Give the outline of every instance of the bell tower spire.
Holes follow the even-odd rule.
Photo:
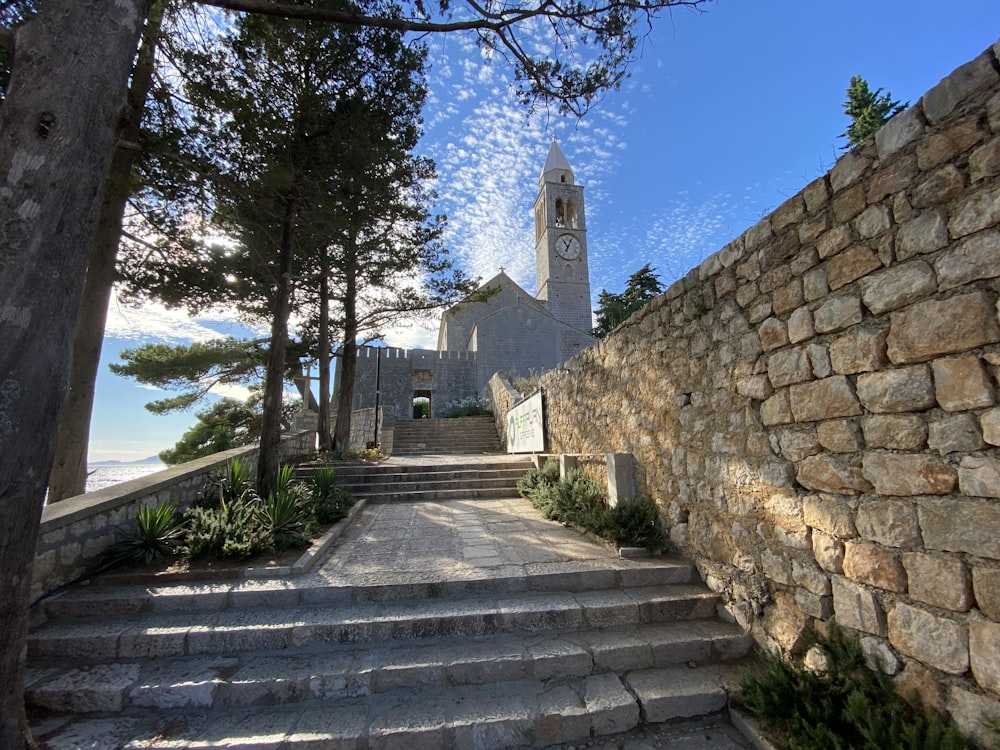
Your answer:
[[[539,192],[534,205],[536,250],[536,299],[544,303],[554,317],[582,331],[590,333],[593,327],[592,319],[583,186],[576,184],[573,172],[554,135],[539,181]]]

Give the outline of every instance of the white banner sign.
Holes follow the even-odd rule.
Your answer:
[[[544,440],[542,392],[538,392],[513,408],[507,415],[507,428],[506,433],[508,453],[543,452],[545,448]]]

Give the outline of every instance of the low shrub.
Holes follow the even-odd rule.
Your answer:
[[[255,497],[221,504],[216,508],[191,507],[185,515],[188,527],[184,552],[194,559],[209,554],[225,559],[245,559],[274,548],[272,536],[263,525],[257,511],[259,500]]]
[[[787,662],[777,655],[761,653],[763,666],[745,674],[734,698],[738,705],[756,717],[775,734],[771,739],[778,750],[813,750],[819,747],[840,750],[971,750],[975,746],[964,738],[954,723],[933,712],[924,712],[915,697],[908,700],[898,695],[891,677],[869,668],[858,641],[832,622],[827,637],[822,638],[811,632],[807,638],[808,645],[819,647],[828,659],[824,671],[812,671],[799,664]]]
[[[543,485],[554,485],[560,481],[560,470],[558,462],[549,458],[542,467],[529,469],[522,477],[517,480],[516,486],[519,494],[523,497],[531,499],[538,488]]]
[[[620,501],[614,508],[608,508],[604,514],[601,534],[620,546],[645,547],[651,551],[661,544],[661,534],[657,527],[658,509],[654,501],[646,496],[634,500]]]
[[[444,414],[445,418],[454,418],[472,416],[493,416],[493,412],[488,407],[487,402],[483,399],[476,396],[468,396],[462,399],[457,399],[449,402],[445,405]]]
[[[350,494],[337,485],[336,472],[333,467],[324,467],[314,472],[308,487],[310,497],[312,514],[318,524],[323,525],[333,523],[346,517],[355,500]]]
[[[147,564],[162,557],[168,557],[176,554],[182,546],[186,529],[182,517],[173,506],[165,504],[141,508],[136,515],[133,525],[124,531],[120,531],[116,542],[109,547],[104,556],[103,567],[111,567],[128,564]]]

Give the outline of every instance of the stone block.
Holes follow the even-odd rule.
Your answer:
[[[1000,568],[979,565],[972,569],[972,580],[975,599],[980,611],[992,620],[1000,622]]]
[[[859,640],[867,664],[870,669],[880,671],[890,676],[898,673],[901,667],[899,660],[887,643],[880,639],[873,637],[864,637]]]
[[[845,553],[843,567],[845,576],[851,580],[881,589],[902,593],[906,591],[906,575],[897,554],[873,543],[848,540],[845,544]]]
[[[885,615],[881,605],[873,593],[863,586],[840,576],[833,576],[831,580],[834,605],[834,615],[841,626],[884,637],[888,633]]]
[[[832,537],[851,538],[857,535],[853,514],[846,498],[833,494],[807,495],[803,501],[803,519],[806,525],[819,530]]]
[[[914,106],[894,116],[876,132],[875,137],[876,146],[879,159],[883,161],[907,146],[920,136],[924,131],[925,125],[919,107]]]
[[[901,192],[896,194],[893,198],[892,213],[895,224],[901,224],[908,221],[914,217],[914,210],[905,193]]]
[[[736,288],[736,281],[733,272],[726,272],[719,275],[714,281],[716,298],[721,298],[734,292]]]
[[[860,237],[864,239],[870,239],[888,230],[891,225],[891,220],[888,207],[881,205],[871,205],[860,214],[854,222],[854,226]]]
[[[766,400],[761,406],[761,421],[765,426],[770,427],[789,423],[793,422],[792,414],[789,401],[789,395],[787,390],[781,390]]]
[[[596,736],[615,734],[629,730],[636,726],[639,720],[639,706],[614,672],[586,676],[583,700],[591,722],[591,735]]]
[[[812,245],[822,234],[829,230],[831,223],[831,219],[828,213],[824,213],[811,220],[800,223],[798,227],[798,238],[801,245],[806,246]],[[818,253],[814,248],[809,253],[816,259],[807,266],[812,267],[818,260]]]
[[[858,533],[863,539],[871,540],[888,547],[915,548],[922,544],[917,513],[911,502],[900,500],[871,500],[861,504],[857,511],[856,522]]]
[[[940,714],[944,712],[944,690],[939,677],[929,668],[925,666],[920,662],[912,659],[906,659],[903,671],[896,677],[894,681],[897,694],[905,696],[916,696],[917,700],[925,711],[934,711]]]
[[[959,469],[959,484],[962,494],[972,497],[1000,498],[1000,459],[989,457],[964,456],[961,461]]]
[[[826,205],[830,196],[830,190],[825,176],[816,179],[810,183],[803,189],[802,193],[808,213],[813,214]]]
[[[835,219],[838,224],[845,225],[853,219],[866,208],[866,199],[863,188],[860,184],[855,184],[833,197],[831,204]],[[824,248],[819,246],[820,257],[830,257],[824,253]]]
[[[813,554],[817,562],[823,569],[833,573],[841,574],[843,571],[844,543],[839,539],[814,529],[811,535],[812,548]]]
[[[968,569],[962,561],[955,557],[912,552],[903,554],[902,559],[903,565],[907,572],[909,596],[912,598],[940,608],[960,612],[967,612],[973,605],[972,585]]]
[[[989,747],[995,740],[995,735],[991,734],[983,721],[984,716],[1000,717],[1000,703],[995,699],[966,690],[956,685],[952,685],[948,688],[947,701],[947,710],[963,733],[978,742],[980,747]]]
[[[764,218],[744,233],[744,244],[746,253],[750,254],[757,250],[768,240],[773,236],[773,230],[769,218]],[[759,277],[759,268],[757,274]]]
[[[814,313],[814,325],[817,333],[830,333],[839,331],[861,322],[863,315],[860,298],[853,295],[844,295],[829,298],[818,307]]]
[[[862,280],[862,301],[873,314],[878,315],[898,309],[931,295],[938,289],[937,278],[932,268],[921,259],[893,267]]]
[[[810,270],[803,275],[803,295],[806,301],[813,301],[821,298],[827,295],[829,291],[825,267],[817,267]]]
[[[831,290],[836,290],[864,276],[881,267],[881,262],[875,252],[866,246],[857,246],[831,258],[826,264],[828,285]]]
[[[997,73],[993,66],[993,54],[988,50],[975,59],[957,68],[922,97],[921,102],[925,117],[931,125],[936,125],[957,109],[960,104],[978,92],[996,84]]]
[[[939,457],[925,454],[902,454],[869,452],[865,455],[863,461],[863,475],[874,487],[877,494],[889,496],[937,495],[949,494],[954,491],[959,483],[956,472]]]
[[[749,255],[746,260],[736,266],[736,275],[738,279],[749,282],[753,282],[760,277],[760,265],[756,253]],[[770,230],[769,224],[765,220],[756,226],[764,225]],[[749,237],[751,233],[757,228],[755,227],[747,231],[745,236]]]
[[[792,385],[789,389],[789,401],[792,414],[797,422],[819,421],[861,415],[861,407],[850,381],[841,374],[820,380]]]
[[[802,220],[805,214],[805,203],[801,193],[787,200],[782,204],[772,213],[770,217],[772,229],[776,232],[779,232],[787,226]]]
[[[997,263],[997,249],[1000,245],[1000,230],[995,230],[981,232],[966,238],[953,249],[941,254],[935,262],[939,289],[944,290],[954,288],[981,279],[989,279],[1000,276],[1000,268]]]
[[[899,603],[888,614],[889,642],[899,651],[929,666],[951,674],[960,675],[969,669],[969,641],[967,628],[960,623],[904,603]]]
[[[728,693],[721,681],[711,670],[693,670],[685,667],[656,670],[640,670],[629,673],[626,679],[628,689],[638,702],[636,713],[642,708],[642,714],[646,722],[656,723],[711,714],[720,711],[727,705]]]
[[[794,584],[801,587],[818,596],[829,596],[832,590],[829,577],[814,564],[803,562],[797,559],[792,559],[792,576]]]
[[[766,577],[771,580],[784,585],[791,585],[791,579],[788,561],[786,557],[766,549],[761,552],[761,567]]]
[[[738,379],[736,383],[737,392],[741,395],[757,400],[763,400],[769,397],[773,391],[768,375],[760,374]]]
[[[756,281],[738,286],[736,293],[736,301],[739,306],[746,309],[757,299],[760,293]]]
[[[840,337],[830,345],[831,366],[834,372],[845,375],[878,370],[888,364],[887,349],[888,329],[862,329],[849,332]]]
[[[801,349],[786,349],[772,353],[768,359],[768,375],[773,386],[780,387],[809,380],[813,377],[812,370],[807,353]]]
[[[832,596],[818,595],[804,588],[798,587],[795,589],[794,596],[796,605],[804,614],[822,621],[830,619],[833,615],[833,605]]]
[[[847,453],[859,451],[864,447],[862,431],[859,425],[851,420],[834,420],[821,423],[817,428],[817,435],[820,445],[828,451],[836,453]]]
[[[773,351],[782,347],[788,344],[787,328],[784,322],[777,318],[772,317],[765,320],[761,323],[758,333],[760,344],[764,351]]]
[[[979,357],[961,357],[935,360],[931,365],[934,378],[936,399],[941,407],[948,411],[963,411],[993,406],[995,394],[993,384]]]
[[[983,448],[984,444],[976,417],[971,414],[965,413],[950,416],[932,421],[929,426],[928,446],[943,455],[956,452],[973,452]]]
[[[919,171],[917,163],[917,157],[913,155],[907,155],[892,162],[888,165],[876,170],[869,181],[867,198],[870,204],[875,204],[879,203],[888,196],[906,189],[917,175]]]
[[[802,289],[802,282],[800,278],[793,278],[793,279],[775,291],[772,298],[772,306],[773,310],[776,315],[783,315],[793,310],[801,305],[804,301]]]
[[[843,458],[823,454],[809,457],[799,463],[796,479],[803,487],[814,491],[848,495],[860,494],[871,491],[872,486],[863,475],[861,469],[850,465]]]
[[[994,693],[1000,694],[1000,623],[981,620],[974,620],[969,623],[969,633],[970,663],[974,677],[979,686]]]
[[[829,173],[831,189],[836,193],[856,182],[872,164],[872,159],[864,156],[855,151],[850,151],[841,156]]]
[[[815,331],[812,319],[812,315],[808,307],[802,306],[795,310],[789,318],[787,328],[788,339],[790,343],[798,343],[810,339],[815,336]]]
[[[933,209],[925,212],[901,224],[897,233],[896,244],[896,254],[899,261],[906,260],[917,255],[931,253],[944,247],[948,244],[949,236],[946,217],[943,211],[939,209]]]
[[[995,446],[1000,445],[1000,408],[994,408],[984,413],[979,417],[984,440],[991,445]]]
[[[916,155],[920,170],[925,171],[932,169],[946,162],[954,161],[956,157],[962,154],[984,138],[987,132],[979,127],[978,117],[966,117],[951,125],[945,130],[934,134],[926,138],[917,146]]]
[[[833,374],[829,354],[827,347],[819,344],[811,344],[806,347],[806,350],[813,373],[816,378],[828,378]]]
[[[926,444],[928,432],[926,423],[919,417],[914,415],[877,415],[862,419],[862,428],[867,448],[881,448],[895,450],[921,450]]]
[[[1000,174],[1000,137],[996,137],[987,143],[973,151],[969,160],[970,180],[973,185],[982,180],[987,180]]]
[[[975,498],[951,497],[947,498],[923,498],[918,505],[918,514],[923,539],[926,549],[968,553],[975,556],[1000,560],[1000,534],[995,533],[1000,526],[1000,505],[994,502]]]
[[[929,368],[923,364],[898,369],[859,374],[857,381],[857,395],[861,403],[868,411],[876,413],[897,413],[919,411],[931,408],[936,404],[934,390]]]
[[[912,205],[917,208],[923,208],[942,205],[961,195],[965,190],[966,184],[964,175],[954,164],[948,164],[929,174],[912,188],[910,195]]]
[[[820,448],[814,429],[807,428],[795,430],[783,430],[778,437],[782,456],[790,461],[798,461],[808,456],[816,454]]]

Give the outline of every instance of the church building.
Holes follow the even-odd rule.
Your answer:
[[[359,349],[353,409],[369,409],[378,405],[401,420],[413,417],[415,400],[430,400],[430,417],[446,417],[449,402],[483,394],[487,381],[498,371],[517,377],[550,370],[594,342],[583,186],[576,184],[572,169],[554,138],[539,179],[539,189],[534,208],[537,295],[532,296],[502,271],[480,287],[491,292],[485,301],[463,301],[442,313],[436,350],[408,350],[365,347]]]

